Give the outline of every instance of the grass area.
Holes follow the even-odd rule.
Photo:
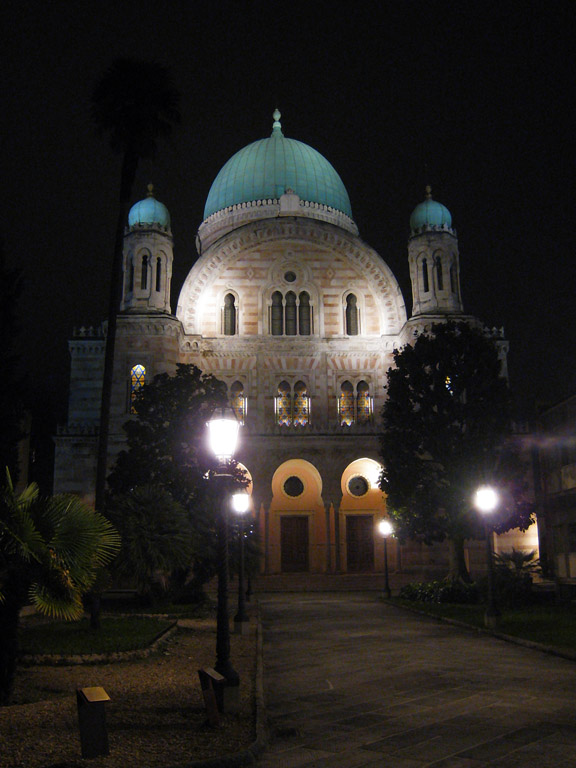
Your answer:
[[[112,615],[117,614],[135,614],[140,615],[144,614],[151,615],[165,616],[177,618],[195,618],[199,619],[215,617],[215,605],[209,602],[198,604],[187,604],[165,603],[161,602],[150,604],[140,604],[133,602],[128,602],[116,603],[110,602],[105,604],[103,610],[107,613]]]
[[[554,647],[560,650],[576,651],[576,608],[573,604],[563,605],[553,605],[536,605],[519,608],[502,610],[501,620],[498,627],[499,632]],[[453,619],[478,627],[483,627],[484,605],[433,604],[397,599],[393,599],[392,603],[423,611],[436,616]]]
[[[135,650],[148,647],[158,635],[173,623],[167,619],[137,616],[118,618],[102,617],[101,629],[97,631],[91,630],[88,619],[72,622],[37,623],[31,622],[26,623],[21,627],[19,635],[20,653],[25,654],[62,654],[66,655],[85,654],[97,654]]]

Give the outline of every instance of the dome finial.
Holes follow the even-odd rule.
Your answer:
[[[280,121],[281,115],[280,111],[276,108],[273,113],[273,121],[274,119],[273,127],[273,131],[280,131],[281,133],[281,125]]]
[[[147,197],[154,197],[154,185],[151,183],[150,182],[147,186]]]
[[[432,189],[430,185],[426,185],[425,189],[426,199],[428,200],[432,199]]]

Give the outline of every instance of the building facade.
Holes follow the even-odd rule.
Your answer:
[[[190,363],[226,382],[231,402],[243,426],[238,458],[250,474],[253,506],[260,530],[265,572],[353,572],[382,570],[384,546],[375,531],[377,522],[386,516],[385,502],[378,487],[379,465],[378,419],[393,351],[435,323],[452,319],[482,325],[462,310],[458,242],[449,210],[432,198],[430,188],[410,218],[408,256],[412,289],[412,314],[408,316],[398,282],[383,258],[359,237],[345,185],[329,162],[311,147],[284,136],[277,110],[271,135],[240,150],[222,168],[211,187],[197,238],[198,258],[182,286],[174,315],[170,301],[173,253],[170,215],[149,188],[148,196],[131,208],[125,236],[123,297],[119,315],[110,439],[110,463],[125,444],[122,426],[130,416],[132,391],[161,372],[173,372],[177,363]],[[92,498],[105,339],[101,329],[79,329],[70,343],[71,381],[68,421],[57,437],[55,488]],[[412,544],[390,550],[391,567],[444,566],[444,549]],[[502,331],[494,330],[505,371],[507,346]]]
[[[540,530],[541,560],[547,575],[555,579],[560,589],[573,593],[576,589],[576,395],[542,411],[539,418],[539,429],[534,449],[535,471],[535,492]]]

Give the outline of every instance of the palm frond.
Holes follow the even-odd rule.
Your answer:
[[[81,598],[81,592],[77,590],[73,591],[69,591],[64,594],[57,594],[42,585],[36,583],[31,585],[29,592],[29,600],[38,612],[51,618],[62,619],[67,621],[80,619],[83,615],[84,610]]]

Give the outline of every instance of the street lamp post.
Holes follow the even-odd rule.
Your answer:
[[[234,511],[237,513],[239,520],[239,560],[238,583],[238,608],[237,613],[234,619],[235,632],[243,635],[247,633],[249,629],[249,617],[246,610],[244,586],[245,559],[244,538],[244,516],[249,508],[249,495],[246,493],[235,493],[232,498]]]
[[[487,628],[495,628],[498,624],[501,615],[497,606],[493,563],[492,540],[492,529],[489,523],[489,517],[498,505],[498,496],[495,490],[489,486],[482,486],[477,489],[474,499],[475,508],[483,515],[486,544],[487,573],[488,583],[488,595],[487,604],[484,616],[484,623]]]
[[[393,527],[389,520],[381,520],[379,524],[379,531],[383,538],[384,542],[384,559],[385,581],[383,596],[388,600],[391,596],[391,592],[389,584],[388,558],[387,547],[387,542],[388,538],[393,532]]]
[[[217,517],[217,533],[218,579],[217,604],[216,653],[217,658],[214,669],[224,677],[228,687],[239,687],[239,675],[234,669],[230,661],[230,633],[228,609],[228,538],[227,509],[224,501]],[[231,408],[219,408],[213,414],[208,423],[210,449],[220,464],[220,470],[215,477],[226,478],[232,477],[227,465],[234,454],[238,438],[239,424]]]

